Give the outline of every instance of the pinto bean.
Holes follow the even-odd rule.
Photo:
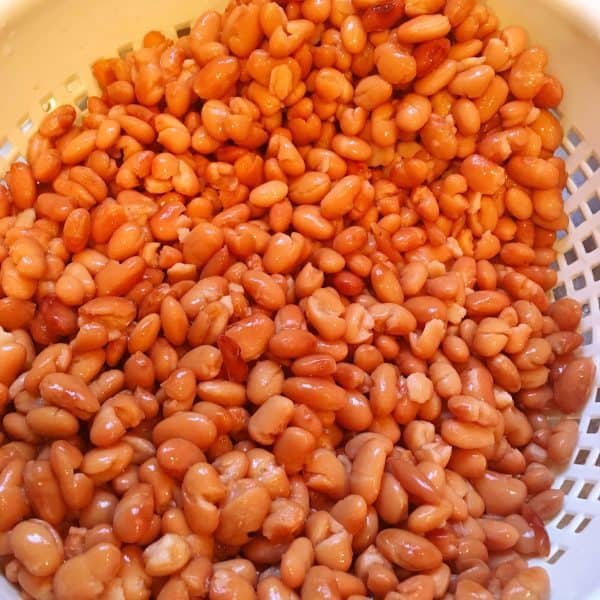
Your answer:
[[[87,111],[61,105],[42,119],[23,160],[12,161],[0,186],[0,546],[5,577],[25,598],[216,600],[549,598],[546,572],[525,563],[528,556],[549,554],[551,543],[543,523],[561,512],[564,492],[553,488],[554,467],[567,465],[577,448],[580,412],[596,382],[596,360],[577,353],[588,337],[578,331],[582,318],[589,329],[589,308],[568,297],[552,302],[548,294],[558,283],[556,241],[570,220],[561,196],[569,175],[556,151],[564,134],[554,112],[564,93],[559,80],[547,71],[548,56],[517,25],[500,29],[498,18],[484,0],[246,0],[205,12],[172,40],[158,30],[147,33],[139,46],[93,64],[100,95],[87,98]]]

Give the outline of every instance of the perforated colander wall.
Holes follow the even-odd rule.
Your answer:
[[[557,113],[565,129],[565,137],[557,154],[566,161],[568,181],[563,193],[566,211],[569,216],[569,231],[561,235],[556,247],[559,252],[557,263],[559,281],[552,294],[556,300],[566,296],[577,298],[584,306],[584,317],[582,323],[582,333],[584,337],[584,353],[594,358],[597,364],[600,350],[600,241],[599,217],[595,215],[600,212],[600,162],[595,147],[587,141],[583,133],[564,115]],[[588,404],[579,419],[580,429],[580,439],[570,465],[556,480],[554,487],[562,489],[566,495],[564,509],[548,526],[553,548],[547,560],[552,565],[556,565],[566,557],[570,547],[577,543],[576,539],[600,516],[600,448],[598,442],[600,427],[600,389],[596,386]]]

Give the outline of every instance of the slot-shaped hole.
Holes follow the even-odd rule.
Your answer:
[[[24,134],[26,134],[32,130],[33,126],[33,122],[29,115],[26,115],[19,121],[18,126],[19,130]]]
[[[555,299],[556,300],[560,300],[560,299],[565,297],[566,295],[566,289],[564,284],[559,284],[553,291],[553,295]],[[598,266],[599,270],[599,278],[600,276],[600,265]]]
[[[43,111],[49,113],[53,111],[58,105],[56,98],[52,95],[47,95],[40,103]]]
[[[120,57],[120,58],[124,59],[129,53],[133,51],[133,44],[131,43],[130,43],[122,45],[118,50],[118,53]]]
[[[591,314],[590,305],[590,304],[586,302],[582,306],[582,313],[583,317],[586,317],[590,315]]]
[[[576,457],[575,458],[574,463],[580,465],[584,465],[589,457],[590,453],[590,450],[586,449],[580,449],[577,453]]]
[[[600,281],[600,265],[598,265],[592,268],[592,274],[594,281]]]
[[[596,172],[600,167],[600,162],[594,153],[587,159],[586,163],[592,172]]]
[[[68,93],[72,94],[80,90],[83,85],[81,80],[78,75],[74,74],[68,78],[65,82],[65,88]]]
[[[565,553],[565,550],[558,548],[547,560],[548,564],[552,564],[550,565],[556,564]]]
[[[575,483],[575,480],[565,479],[559,488],[566,494],[564,495],[568,495]]]
[[[592,252],[597,249],[597,244],[595,239],[592,234],[583,241],[583,246],[586,253],[588,253]]]
[[[571,128],[567,134],[567,138],[573,147],[578,147],[581,142],[583,138],[581,134],[574,128]]]
[[[576,534],[583,532],[588,526],[591,522],[593,518],[587,517],[586,516],[576,528],[574,531]]]
[[[599,199],[597,194],[594,194],[593,196],[588,199],[587,203],[591,213],[596,214],[599,210],[600,212],[600,199]]]
[[[566,528],[574,519],[575,517],[576,516],[569,513],[566,513],[560,520],[557,524],[556,527],[558,529],[562,529]]]
[[[583,345],[591,345],[593,341],[593,332],[590,328],[590,330],[586,330],[583,334]]]
[[[594,484],[588,482],[584,484],[584,485],[579,492],[577,496],[578,498],[583,499],[588,499],[591,494],[594,487]]]
[[[571,175],[571,180],[576,187],[579,188],[585,183],[587,179],[585,175],[582,170],[578,167]]]
[[[585,278],[583,274],[580,274],[573,279],[573,286],[575,290],[579,290],[583,289],[586,285]]]
[[[594,418],[590,420],[590,421],[587,428],[587,433],[591,434],[595,434],[599,432],[600,430],[600,418]]]
[[[583,223],[585,222],[585,218],[581,210],[577,209],[571,213],[570,217],[572,222],[575,227],[577,227]]]
[[[570,265],[574,263],[576,261],[578,257],[575,248],[570,249],[564,253],[564,258],[567,264]]]
[[[179,38],[189,35],[191,30],[191,24],[189,23],[185,23],[178,26],[177,25],[175,29],[178,37]]]
[[[3,141],[0,141],[0,157],[4,158],[8,158],[8,157],[11,153],[14,147],[12,143],[7,139]]]
[[[77,106],[81,112],[85,112],[87,110],[88,102],[88,97],[87,93],[85,93],[77,99],[76,100],[75,102]]]
[[[596,389],[595,400],[596,403],[600,403],[600,387]]]
[[[549,111],[553,116],[559,120],[561,120],[563,116],[563,114],[560,110],[559,108],[555,107],[554,108],[550,108]]]

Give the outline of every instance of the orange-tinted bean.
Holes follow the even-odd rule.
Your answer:
[[[354,459],[350,476],[350,491],[363,497],[367,504],[371,504],[377,499],[381,486],[381,481],[387,456],[390,451],[390,444],[388,439],[375,437],[363,445]]]
[[[418,571],[437,568],[442,563],[442,556],[438,549],[430,542],[426,539],[410,532],[398,529],[388,529],[378,533],[376,544],[381,553],[389,560],[407,570],[412,571]]]
[[[343,389],[323,378],[309,377],[292,377],[284,380],[282,391],[284,395],[290,398],[294,401],[306,404],[310,407],[319,410],[338,410],[344,406],[346,401],[346,394]]]
[[[274,395],[267,399],[252,416],[248,423],[248,431],[251,438],[260,443],[266,445],[272,444],[277,436],[284,431],[292,417],[294,407],[292,402],[283,396]]]
[[[567,298],[563,298],[552,304],[550,306],[548,313],[557,324],[561,330],[566,330],[571,331],[577,328],[581,319],[582,313],[581,305],[577,301]]]
[[[277,440],[272,449],[278,463],[283,465],[288,474],[294,474],[300,472],[308,455],[316,447],[316,439],[311,433],[299,427],[292,426],[287,428]]]
[[[424,325],[433,319],[446,320],[447,314],[447,309],[445,304],[440,300],[432,296],[415,296],[405,301],[404,308],[408,309],[415,317],[419,325]]]
[[[204,460],[204,456],[197,446],[191,442],[183,438],[177,437],[166,441],[158,446],[156,454],[157,460],[162,469],[170,475],[178,479],[182,479],[191,465]]]
[[[487,511],[492,514],[505,515],[518,512],[525,499],[527,492],[526,486],[519,480],[510,476],[501,474],[491,471],[487,471],[483,477],[474,481],[475,488],[483,500]]]
[[[104,95],[90,98],[80,125],[73,107],[62,106],[46,117],[31,142],[26,162],[12,164],[0,193],[1,274],[0,325],[3,329],[0,404],[7,443],[0,450],[2,515],[0,549],[14,552],[5,574],[31,597],[267,598],[362,597],[410,598],[548,595],[546,578],[506,552],[547,552],[548,542],[541,521],[560,511],[562,492],[550,489],[554,477],[544,463],[567,464],[577,445],[578,423],[569,418],[552,425],[544,415],[552,404],[565,412],[580,411],[596,377],[593,361],[572,354],[581,344],[582,305],[567,298],[551,304],[544,293],[556,284],[554,241],[568,222],[560,193],[567,176],[562,160],[549,156],[561,145],[561,127],[549,111],[563,96],[558,79],[544,73],[546,53],[526,45],[526,33],[517,26],[498,31],[496,16],[473,0],[307,0],[285,5],[251,3],[205,14],[175,43],[152,31],[137,51],[93,65]],[[29,528],[45,543],[27,539]],[[96,487],[110,485],[120,498]]]
[[[84,552],[64,562],[58,570],[54,579],[53,590],[57,600],[65,600],[73,596],[86,597],[92,596],[100,590],[105,590],[118,573],[121,563],[122,556],[120,550],[114,545],[110,543],[99,543]]]
[[[192,412],[186,412],[184,411],[167,418],[160,422],[153,430],[153,442],[158,445],[165,441],[176,437],[180,437],[193,443],[202,449],[208,448],[216,437],[216,427],[211,421],[202,415]]]
[[[581,358],[570,361],[554,383],[554,403],[564,412],[577,412],[586,402],[591,390],[591,387],[595,377],[596,369],[595,365],[590,358]]]
[[[300,596],[302,600],[308,600],[320,596],[324,598],[330,598],[333,600],[341,597],[335,576],[332,570],[324,566],[312,566],[307,572],[301,590]]]

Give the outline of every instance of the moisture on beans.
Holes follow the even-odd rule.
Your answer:
[[[553,110],[563,97],[561,83],[546,71],[547,56],[518,25],[502,29],[494,12],[476,0],[234,0],[221,13],[207,11],[176,41],[152,30],[137,50],[92,65],[102,93],[90,98],[85,114],[65,104],[46,116],[31,139],[25,162],[14,162],[0,186],[0,554],[5,576],[28,598],[47,600],[318,600],[549,599],[548,575],[527,560],[548,555],[551,543],[543,523],[561,512],[564,492],[552,488],[555,467],[568,463],[577,444],[577,413],[584,406],[595,378],[594,362],[579,355],[582,308],[574,299],[549,300],[556,281],[554,241],[568,223],[560,195],[566,179],[564,162],[553,155],[563,136]]]

